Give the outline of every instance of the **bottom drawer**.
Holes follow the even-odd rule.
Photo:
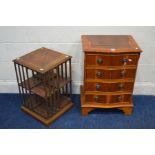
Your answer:
[[[124,102],[130,102],[131,100],[131,96],[132,98],[131,94],[124,94],[122,95],[110,95],[109,98],[109,103],[113,103]]]
[[[123,94],[119,95],[85,95],[85,102],[100,103],[108,103],[106,104],[113,103],[128,102],[132,101],[131,100],[132,95],[130,94]]]
[[[106,103],[107,101],[107,96],[105,95],[85,95],[85,101],[87,102],[91,102],[102,103]]]

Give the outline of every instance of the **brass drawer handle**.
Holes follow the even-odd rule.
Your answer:
[[[132,62],[132,59],[130,58],[123,58],[122,61],[124,63]]]
[[[122,101],[122,96],[116,96],[116,102],[118,102]]]
[[[95,96],[94,98],[95,102],[99,102],[99,96]]]
[[[103,63],[103,59],[102,58],[98,58],[97,61],[98,64],[102,64]]]
[[[124,70],[122,71],[121,71],[120,75],[121,77],[125,77],[126,75],[126,71]]]
[[[96,90],[100,90],[101,86],[101,85],[97,83],[96,86]]]
[[[103,76],[103,72],[98,71],[96,74],[97,79],[98,78],[101,78]]]
[[[129,59],[127,58],[123,58],[122,61],[124,63],[128,63],[129,61]]]
[[[118,86],[119,90],[122,90],[124,88],[124,84],[122,83],[121,82]]]

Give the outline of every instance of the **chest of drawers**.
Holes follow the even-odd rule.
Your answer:
[[[116,108],[121,110],[127,115],[131,115],[133,106],[132,101],[132,96],[137,67],[138,62],[140,55],[142,51],[135,41],[132,36],[126,35],[82,35],[82,42],[84,54],[84,85],[81,85],[81,106],[83,115],[88,115],[89,112],[97,108]]]

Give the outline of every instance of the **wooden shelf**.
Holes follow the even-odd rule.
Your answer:
[[[71,81],[68,77],[67,79],[61,77],[61,75],[58,79],[57,81],[56,76],[54,76],[54,79],[50,81],[49,86],[45,86],[42,81],[41,78],[41,77],[39,74],[37,77],[37,75],[34,77],[30,77],[29,79],[25,80],[26,81],[19,84],[19,85],[28,90],[29,90],[29,83],[30,85],[30,89],[32,93],[33,91],[33,93],[38,95],[44,98],[48,97],[52,94],[59,89],[63,87]],[[46,95],[47,92],[47,97]]]
[[[55,87],[56,88],[60,89],[61,88],[71,81],[68,77],[67,79],[65,78],[59,77],[58,79],[54,79],[54,80],[50,82],[50,85]]]
[[[36,77],[31,77],[28,79],[24,81],[26,82],[19,83],[20,87],[21,85],[22,87],[27,89],[28,91],[29,89],[29,83],[30,85],[30,89],[40,84],[42,82]]]
[[[48,97],[57,91],[59,91],[57,90],[63,87],[71,81],[69,79],[65,80],[67,79],[59,79],[58,82],[59,80],[59,84],[58,88],[56,85],[57,85],[56,81],[52,81],[50,84],[50,88],[46,86],[46,87],[42,84],[36,86],[31,89],[32,92],[44,98],[47,98]]]
[[[39,95],[39,96],[44,98],[48,97],[52,94],[54,93],[54,87],[51,87],[51,92],[49,88],[50,87],[46,87],[42,84],[38,85],[35,87],[31,89],[31,93],[32,92],[35,94]],[[47,93],[47,97],[46,95]]]

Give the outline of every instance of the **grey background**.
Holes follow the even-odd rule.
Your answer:
[[[61,51],[62,52],[73,56],[72,62],[73,88],[73,93],[79,93],[79,87],[82,83],[83,77],[83,55],[81,43],[81,35],[86,34],[107,34],[105,35],[112,34],[117,35],[123,34],[132,35],[135,39],[143,51],[139,63],[134,91],[134,94],[150,94],[155,95],[155,27],[142,26],[134,27],[127,26],[123,27],[119,26],[115,27],[116,26],[108,27],[92,27],[84,26],[80,27],[76,26],[72,27],[67,26],[67,27],[33,27],[0,27],[0,93],[13,93],[18,92],[17,87],[16,79],[14,71],[14,67],[12,61],[13,59],[31,51],[41,47],[45,47]]]

